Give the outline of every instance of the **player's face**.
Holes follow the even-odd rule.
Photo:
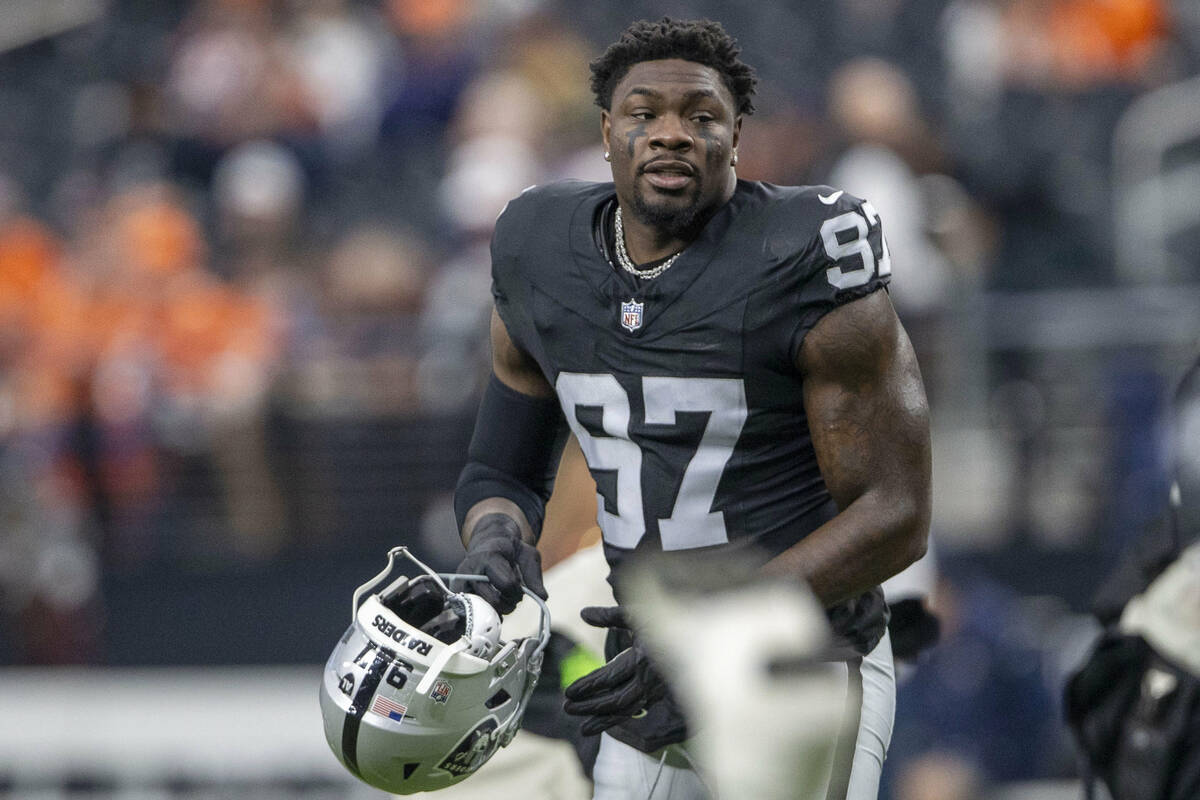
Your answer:
[[[734,156],[742,119],[736,114],[733,97],[717,72],[710,67],[676,58],[636,63],[614,89],[611,110],[602,114],[602,133],[605,149],[610,155],[616,193],[626,211],[632,211],[644,224],[675,234],[683,234],[731,197],[735,187]]]

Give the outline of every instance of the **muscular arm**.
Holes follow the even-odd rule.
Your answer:
[[[490,326],[490,337],[492,352],[492,368],[499,379],[509,387],[523,394],[542,398],[554,396],[554,389],[546,380],[536,362],[513,342],[499,314],[493,309]]]
[[[765,572],[804,577],[826,606],[861,593],[906,567],[924,553],[929,525],[931,470],[928,407],[913,349],[884,291],[878,291],[829,312],[805,337],[795,364],[804,376],[804,402],[817,459],[828,489],[840,510],[839,514],[764,566]]]
[[[513,342],[503,322],[497,312],[493,310],[490,328],[490,336],[492,352],[492,369],[497,378],[508,387],[525,395],[541,398],[551,397],[554,392],[533,359]],[[519,523],[523,540],[531,544],[536,542],[537,537],[525,515],[515,503],[507,498],[493,497],[476,502],[467,512],[460,532],[464,546],[468,545],[477,522],[488,514],[497,512],[507,514]]]

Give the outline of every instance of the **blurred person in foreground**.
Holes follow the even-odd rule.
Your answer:
[[[612,183],[561,182],[528,190],[507,205],[493,236],[492,369],[454,502],[467,555],[457,571],[488,576],[473,587],[505,614],[519,601],[521,582],[544,595],[536,545],[562,440],[568,427],[578,439],[598,488],[598,517],[619,607],[586,609],[583,618],[607,631],[607,664],[568,687],[566,711],[583,716],[583,733],[604,731],[594,771],[595,798],[707,798],[711,794],[687,753],[688,724],[643,644],[625,623],[620,573],[645,556],[754,559],[763,574],[807,582],[827,610],[835,635],[846,705],[821,797],[874,798],[892,726],[895,687],[887,608],[878,584],[922,556],[930,516],[930,463],[927,404],[913,350],[887,296],[890,262],[878,216],[869,203],[827,186],[792,188],[738,180],[735,170],[742,119],[753,111],[754,70],[739,60],[736,44],[716,22],[636,21],[592,65],[592,81]]]
[[[1105,629],[1092,653],[1067,682],[1065,694],[1066,717],[1080,746],[1087,797],[1094,797],[1094,778],[1100,778],[1115,800],[1186,800],[1200,795],[1200,525],[1200,359],[1196,360],[1180,383],[1173,406],[1174,438],[1173,480],[1165,513],[1142,536],[1099,590],[1092,610]]]

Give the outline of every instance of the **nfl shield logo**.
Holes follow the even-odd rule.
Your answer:
[[[430,697],[437,703],[445,703],[451,694],[452,688],[449,682],[443,679],[439,679],[435,681],[430,693]]]
[[[636,301],[632,297],[629,301],[621,303],[621,326],[631,332],[640,328],[642,324],[644,304]]]

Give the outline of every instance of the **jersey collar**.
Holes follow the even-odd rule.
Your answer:
[[[726,233],[745,204],[746,194],[744,182],[739,181],[733,197],[710,218],[695,240],[685,249],[671,269],[648,281],[637,278],[613,267],[606,254],[600,229],[602,210],[616,198],[611,183],[600,184],[604,190],[588,196],[575,210],[570,225],[570,248],[574,267],[582,276],[602,303],[616,310],[621,302],[632,299],[645,303],[642,326],[630,335],[645,335],[703,273],[720,249]],[[715,296],[714,308],[731,298],[725,294]]]

